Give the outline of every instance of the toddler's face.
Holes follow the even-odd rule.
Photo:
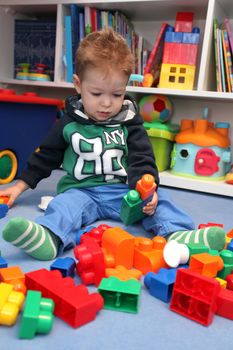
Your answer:
[[[124,73],[115,71],[110,71],[106,74],[101,70],[92,68],[87,70],[84,75],[84,78],[80,81],[77,75],[74,76],[74,84],[77,91],[81,96],[85,112],[90,118],[96,121],[105,121],[118,114],[121,109],[124,98],[126,86],[128,81],[127,77]]]

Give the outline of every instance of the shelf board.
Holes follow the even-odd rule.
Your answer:
[[[168,171],[164,171],[160,173],[160,183],[165,186],[178,188],[196,191],[226,196],[231,197],[233,197],[233,185],[228,184],[223,181],[208,181],[189,178],[177,176],[172,174]]]
[[[2,78],[0,81],[1,81],[1,84],[21,85],[36,86],[41,87],[45,87],[64,88],[70,88],[74,89],[74,87],[73,83],[64,82],[60,81],[61,82],[47,81],[34,81],[26,80],[10,79],[6,79]]]

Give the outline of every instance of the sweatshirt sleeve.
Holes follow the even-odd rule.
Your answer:
[[[145,174],[150,174],[154,176],[157,187],[159,184],[159,175],[152,147],[149,138],[145,129],[142,125],[136,125],[132,126],[128,126],[128,181],[130,189],[135,189],[137,181]]]
[[[62,164],[64,154],[67,144],[63,137],[63,130],[66,118],[64,117],[56,122],[51,130],[47,136],[39,147],[39,151],[35,151],[31,155],[27,161],[27,165],[26,169],[22,172],[18,178],[22,180],[28,184],[30,188],[34,189],[41,180],[50,176],[51,172]]]

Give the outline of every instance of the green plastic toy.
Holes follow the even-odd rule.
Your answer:
[[[138,307],[141,285],[139,281],[132,279],[126,281],[122,281],[115,277],[112,276],[108,278],[103,278],[98,288],[98,291],[102,296],[104,300],[104,308],[106,309],[119,311],[133,313],[138,313]]]
[[[19,338],[27,339],[31,339],[35,337],[36,333],[41,333],[46,334],[50,332],[52,328],[53,324],[53,319],[54,303],[52,299],[44,298],[41,297],[41,292],[28,290],[25,305],[19,332]]]

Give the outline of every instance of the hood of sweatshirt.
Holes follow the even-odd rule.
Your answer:
[[[122,107],[119,113],[111,118],[105,121],[96,121],[90,118],[84,113],[84,109],[81,97],[80,95],[74,95],[67,98],[65,106],[66,111],[69,116],[79,123],[84,124],[108,125],[124,124],[127,125],[136,125],[143,124],[143,120],[139,113],[137,104],[133,98],[129,95],[125,95]]]

